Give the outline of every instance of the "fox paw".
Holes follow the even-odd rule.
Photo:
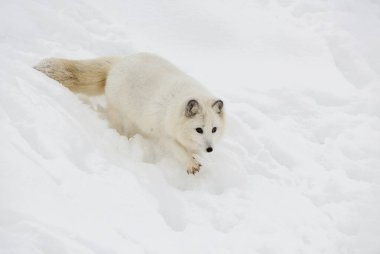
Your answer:
[[[189,174],[193,174],[193,175],[198,172],[199,172],[200,168],[202,165],[198,162],[195,161],[189,165],[187,169],[187,173]]]

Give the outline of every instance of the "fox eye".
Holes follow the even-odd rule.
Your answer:
[[[217,127],[213,127],[212,129],[212,133],[215,133],[217,131]]]
[[[203,133],[203,129],[201,128],[197,128],[195,129],[198,133],[202,134]]]

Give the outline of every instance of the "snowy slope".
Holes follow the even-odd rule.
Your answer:
[[[16,0],[1,3],[0,15],[0,253],[24,254],[172,253],[253,253],[262,254],[327,253],[372,254],[380,252],[380,2],[368,0],[359,1],[347,0],[328,1],[304,0],[216,1],[166,1],[80,0],[74,1]],[[101,116],[62,86],[30,67],[44,57],[89,58],[104,55],[124,55],[139,51],[150,51],[163,55],[202,82],[226,102],[228,126],[224,140],[209,157],[204,158],[204,166],[199,174],[190,177],[168,155],[155,156],[153,145],[139,136],[129,140],[110,128]]]

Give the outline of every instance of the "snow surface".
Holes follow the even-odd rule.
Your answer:
[[[0,254],[22,254],[163,253],[243,253],[266,254],[325,253],[380,254],[380,2],[375,0],[275,0],[239,1],[99,0],[60,1],[56,0],[13,0],[1,2],[0,20]],[[205,161],[201,172],[195,176],[189,175],[167,156],[158,157],[153,164],[153,145],[139,136],[129,140],[110,128],[101,116],[62,86],[32,68],[43,57],[89,58],[106,55],[124,55],[140,51],[151,51],[164,56],[195,77],[225,100],[228,124],[224,140]]]

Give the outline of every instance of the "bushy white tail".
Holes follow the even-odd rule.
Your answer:
[[[100,94],[104,92],[104,87],[108,72],[113,64],[120,58],[114,57],[103,57],[90,60],[73,60],[54,58],[45,59],[33,67],[42,72],[52,79],[56,80],[72,91],[92,95]]]

